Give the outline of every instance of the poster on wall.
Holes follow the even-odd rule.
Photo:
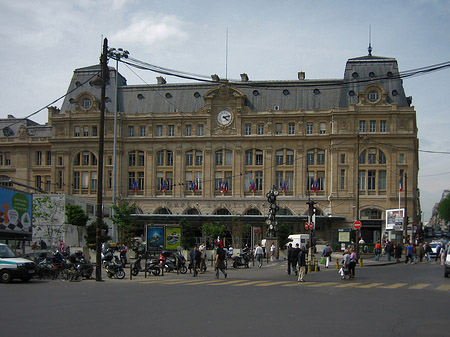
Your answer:
[[[21,234],[25,236],[32,236],[32,195],[24,192],[0,188],[0,232],[5,233],[10,233]]]
[[[402,230],[403,226],[404,211],[404,207],[400,209],[392,209],[386,210],[386,230]]]
[[[176,250],[178,246],[181,246],[181,235],[182,229],[183,228],[179,227],[166,226],[165,229],[165,249],[170,250]]]
[[[147,226],[147,248],[150,250],[158,249],[162,249],[163,248],[164,240],[164,227],[160,226]]]

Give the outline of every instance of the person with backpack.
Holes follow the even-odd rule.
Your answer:
[[[377,242],[374,247],[375,259],[377,261],[379,261],[381,254],[381,243],[379,242]]]
[[[227,274],[225,270],[225,266],[224,262],[226,257],[226,254],[221,244],[218,244],[217,247],[215,261],[216,279],[219,279],[219,269],[224,275],[225,279],[227,278]]]
[[[322,255],[323,259],[324,257],[325,268],[328,268],[330,260],[331,260],[331,256],[332,250],[329,244],[330,243],[327,243],[323,250]]]

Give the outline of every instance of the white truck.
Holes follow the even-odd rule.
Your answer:
[[[36,270],[36,266],[34,262],[30,260],[18,257],[10,247],[6,244],[0,243],[0,281],[3,283],[8,283],[15,279],[20,279],[24,282],[28,282],[35,274]]]
[[[309,234],[293,234],[288,236],[288,240],[291,240],[285,245],[288,246],[290,242],[295,249],[297,243],[299,244],[299,248],[304,247],[306,248],[308,246],[309,242]]]

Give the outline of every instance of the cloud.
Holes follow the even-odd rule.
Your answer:
[[[149,52],[153,50],[151,49],[171,46],[179,44],[187,40],[189,36],[186,28],[187,24],[178,17],[174,15],[168,15],[153,13],[149,13],[145,14],[138,14],[133,16],[128,20],[129,22],[128,26],[115,33],[112,34],[111,39],[115,43],[125,43],[129,46],[136,46],[136,49],[145,50]],[[131,49],[131,47],[126,48]]]

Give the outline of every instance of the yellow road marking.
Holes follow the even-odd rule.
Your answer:
[[[234,286],[240,286],[255,285],[259,283],[267,282],[265,281],[250,281],[248,282],[236,284],[231,285]]]
[[[278,281],[274,282],[268,282],[257,284],[254,285],[256,286],[269,286],[281,284],[287,284],[291,282],[292,281]]]
[[[450,285],[442,285],[438,287],[437,286],[436,290],[450,290]]]
[[[393,283],[395,284],[384,286],[380,286],[380,288],[389,289],[394,289],[406,286],[407,285],[409,284],[407,283]]]
[[[316,283],[311,283],[307,282],[306,285],[306,286],[311,287],[317,287],[328,286],[332,286],[340,283],[336,282],[328,282],[318,283],[320,282]]]
[[[300,285],[302,286],[315,284],[317,282],[299,282],[296,280],[291,283],[280,285],[286,287],[296,286],[300,286]]]
[[[369,288],[378,287],[384,284],[385,283],[369,283],[371,284],[367,284],[356,287],[358,288]]]
[[[362,283],[356,283],[350,282],[352,283],[345,283],[335,286],[337,288],[354,287],[359,285]]]
[[[408,288],[411,289],[416,289],[418,290],[423,289],[431,285],[432,284],[417,284]]]
[[[247,282],[249,280],[238,280],[224,281],[216,280],[221,283],[215,283],[211,285],[227,285],[239,283],[243,282]]]
[[[213,279],[212,280],[196,281],[191,281],[184,284],[189,285],[195,285],[208,284],[212,284],[221,282],[221,280]]]

